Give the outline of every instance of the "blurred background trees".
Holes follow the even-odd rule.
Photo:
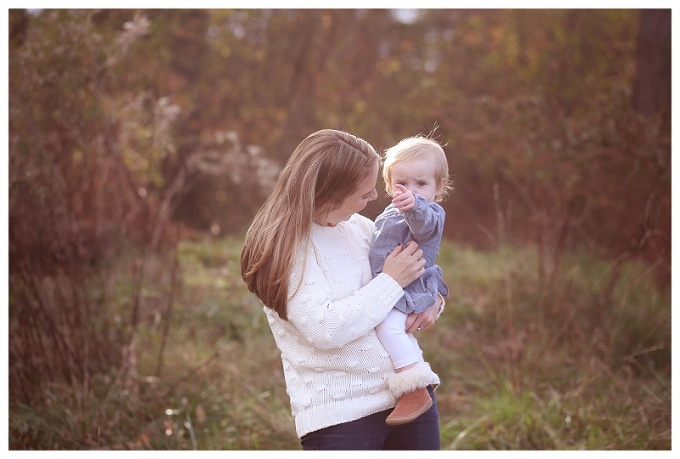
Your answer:
[[[76,380],[119,360],[126,340],[114,336],[106,321],[106,289],[96,295],[81,287],[104,272],[108,262],[124,247],[141,252],[161,250],[194,231],[219,235],[242,234],[272,186],[280,168],[299,141],[318,128],[349,130],[382,150],[411,135],[431,133],[445,145],[456,190],[444,204],[448,214],[446,237],[487,250],[506,244],[537,244],[541,254],[537,268],[548,285],[559,270],[561,254],[568,249],[586,249],[615,261],[644,259],[664,290],[670,287],[671,205],[670,10],[324,10],[9,10],[9,124],[10,392],[28,401],[34,395],[25,384],[38,370]],[[367,209],[364,214],[374,218],[387,202],[383,192]],[[42,322],[51,324],[49,334],[36,333]],[[82,336],[68,333],[74,327],[83,327]],[[610,272],[612,286],[619,272]]]
[[[18,187],[37,170],[64,183],[52,197],[63,205],[65,225],[90,225],[94,242],[110,224],[127,235],[152,238],[155,226],[173,220],[201,230],[242,231],[266,194],[268,184],[258,182],[252,174],[281,166],[298,141],[321,127],[348,129],[382,149],[409,135],[436,130],[437,138],[447,146],[457,190],[447,206],[456,223],[447,226],[449,236],[482,245],[497,244],[499,238],[519,242],[562,233],[566,242],[588,243],[616,257],[632,247],[654,260],[668,252],[670,165],[670,11],[661,10],[377,10],[195,10],[11,11],[11,203],[22,201]],[[197,155],[217,164],[210,174],[188,167],[189,158]],[[226,158],[228,149],[249,153],[251,162]],[[366,212],[375,214],[384,204],[383,199]],[[30,180],[35,193],[41,182]]]

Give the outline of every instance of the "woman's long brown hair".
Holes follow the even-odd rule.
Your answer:
[[[346,197],[350,196],[380,158],[372,146],[365,141],[345,132],[329,129],[324,129],[311,134],[297,146],[282,171],[272,193],[260,208],[247,232],[241,256],[241,267],[242,277],[249,289],[268,307],[276,311],[280,317],[286,320],[289,295],[289,279],[295,252],[306,239],[315,216],[337,208]]]

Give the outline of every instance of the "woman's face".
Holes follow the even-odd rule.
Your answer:
[[[377,192],[375,187],[378,173],[378,165],[376,161],[371,168],[371,172],[360,182],[354,193],[344,199],[340,206],[333,210],[323,215],[318,215],[316,221],[319,224],[323,226],[335,226],[342,221],[346,221],[354,214],[363,210],[366,206],[368,202],[377,199]]]

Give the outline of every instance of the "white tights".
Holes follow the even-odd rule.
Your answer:
[[[395,370],[417,362],[422,352],[412,334],[407,334],[405,330],[407,314],[396,309],[392,309],[384,320],[376,328],[378,337],[390,356]]]

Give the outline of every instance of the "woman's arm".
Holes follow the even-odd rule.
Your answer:
[[[386,260],[383,271],[362,287],[342,298],[337,298],[336,289],[329,283],[329,279],[340,281],[352,279],[353,272],[347,273],[347,267],[338,267],[336,272],[326,272],[332,267],[326,266],[324,271],[316,261],[313,251],[308,253],[305,263],[296,263],[291,273],[290,290],[295,292],[288,304],[288,319],[307,343],[324,350],[340,347],[365,335],[381,322],[403,294],[403,287],[422,275],[424,263],[422,252],[413,241],[403,249],[395,249]]]
[[[377,324],[381,322],[396,302],[403,294],[403,290],[396,281],[386,274],[380,274],[363,287],[344,298],[334,299],[331,287],[322,275],[316,272],[317,266],[307,266],[303,284],[296,294],[288,302],[288,320],[308,344],[319,349],[331,349],[341,347],[369,333]]]

